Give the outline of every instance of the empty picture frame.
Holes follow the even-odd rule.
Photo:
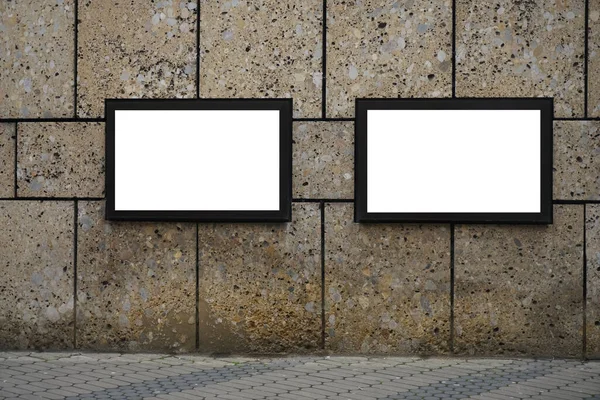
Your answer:
[[[357,99],[355,133],[355,221],[360,222],[399,222],[552,224],[552,136],[553,100],[548,98],[467,98],[461,99]]]
[[[282,222],[291,220],[291,171],[292,99],[106,99],[105,103],[106,119],[106,219],[119,220],[227,222]]]

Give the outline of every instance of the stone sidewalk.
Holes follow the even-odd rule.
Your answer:
[[[457,359],[391,357],[315,357],[259,358],[236,357],[218,358],[192,355],[172,356],[145,354],[39,353],[0,353],[0,399],[220,399],[286,399],[290,400],[333,399],[367,400],[372,399],[542,399],[549,400],[600,399],[600,362],[585,362],[570,360]]]

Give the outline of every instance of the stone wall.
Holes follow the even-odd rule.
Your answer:
[[[600,357],[600,2],[593,0],[227,0],[178,1],[20,0],[0,3],[0,349],[71,349],[125,351],[296,353],[316,352],[405,354]],[[353,118],[355,97],[453,97],[501,96],[549,96],[555,98],[554,225],[536,226],[354,224],[353,219]],[[220,224],[108,222],[104,220],[104,99],[118,97],[191,98],[200,97],[290,97],[294,98],[293,221],[286,224]]]

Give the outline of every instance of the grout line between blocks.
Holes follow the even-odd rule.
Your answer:
[[[320,205],[320,211],[321,222],[320,226],[321,238],[321,347],[324,351],[325,347],[325,202],[321,200]]]
[[[74,231],[73,254],[73,319],[73,348],[77,349],[77,281],[78,277],[77,272],[78,245],[78,202],[77,198],[74,202]]]
[[[74,98],[73,105],[74,108],[73,113],[74,118],[77,118],[77,110],[78,104],[77,100],[78,96],[78,83],[77,79],[78,75],[78,6],[79,0],[75,0],[74,3],[74,66],[73,89]]]
[[[200,334],[199,329],[200,331],[199,316],[199,242],[198,244],[199,238],[199,225],[200,224],[196,223],[195,232],[196,232],[195,239],[195,251],[196,283],[195,287],[196,291],[195,296],[196,301],[195,302],[195,315],[196,329],[195,346],[197,351],[199,350],[200,342]]]
[[[557,204],[600,204],[600,200],[564,200],[556,199],[551,202],[556,205]]]
[[[17,174],[18,160],[18,123],[15,123],[14,147],[14,180],[13,185],[14,183],[13,197],[17,199],[17,194],[18,188],[17,184],[18,180]]]
[[[292,202],[303,203],[312,203],[310,202],[318,203],[325,202],[329,203],[350,202],[354,202],[354,199],[329,199],[325,198],[311,199],[299,198],[296,198],[292,199]]]
[[[588,71],[589,53],[589,0],[585,0],[585,4],[584,17],[585,19],[584,24],[585,28],[584,37],[584,117],[588,118],[588,97],[589,91],[588,87],[589,83]]]
[[[295,122],[354,122],[356,118],[336,117],[329,117],[331,118],[324,117],[321,117],[317,118],[293,118],[292,120]]]
[[[600,120],[600,118],[596,117],[557,117],[553,118],[553,121],[596,121]]]
[[[453,354],[455,353],[454,339],[454,320],[455,316],[454,311],[455,303],[454,299],[455,293],[455,232],[455,225],[450,223],[450,347],[450,353]]]
[[[0,201],[73,201],[77,200],[82,201],[102,201],[106,200],[105,197],[54,197],[44,196],[37,197],[27,196],[14,196],[12,197],[0,197]],[[294,198],[291,203],[319,203],[323,202],[328,203],[353,203],[356,201],[352,198],[342,199],[316,198],[312,199],[308,198]],[[595,204],[600,204],[600,200],[571,200],[555,199],[551,202],[555,205],[564,204],[574,205]]]
[[[456,98],[456,0],[452,0],[452,98]]]
[[[197,2],[196,19],[197,17],[196,26],[196,98],[200,99],[200,6],[200,1]]]
[[[76,200],[83,201],[102,201],[106,198],[84,197],[15,197],[1,198],[0,196],[0,201],[41,201],[39,202],[46,201],[78,201]]]
[[[327,64],[326,60],[327,48],[327,0],[323,0],[322,3],[322,61],[322,102],[321,106],[322,110],[322,118],[325,119],[327,114],[326,113],[326,88]]]
[[[582,359],[586,361],[587,353],[587,238],[586,234],[587,222],[587,209],[586,204],[583,204],[583,314],[582,343]]]
[[[0,118],[0,123],[47,123],[54,122],[58,123],[71,122],[105,122],[105,118],[77,118],[68,117],[64,118]]]
[[[0,118],[0,123],[44,123],[55,122],[59,123],[74,122],[97,122],[99,123],[106,122],[106,118],[102,117],[77,117],[75,118],[69,117],[63,118]],[[292,122],[355,122],[356,118],[346,117],[329,117],[325,118],[321,117],[315,118],[292,118]],[[600,117],[555,117],[552,121],[600,121]]]

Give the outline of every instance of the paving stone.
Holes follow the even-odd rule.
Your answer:
[[[584,54],[585,0],[575,0],[565,3],[552,0],[540,0],[523,2],[518,0],[499,0],[491,2],[481,2],[477,0],[457,0],[456,7],[456,92],[459,97],[553,97],[556,117],[582,117],[584,113]]]
[[[198,398],[197,394],[189,393],[182,391],[183,392],[171,393],[171,395],[176,395],[177,397],[182,399],[197,400]]]
[[[61,387],[60,385],[46,381],[41,381],[37,382],[29,382],[29,386],[33,387],[31,388],[33,389],[37,387],[38,388],[47,390],[48,389],[57,389]]]
[[[18,127],[17,183],[19,196],[30,197],[104,197],[104,123],[80,123],[76,122],[58,123],[36,123],[20,123]]]
[[[79,394],[76,392],[70,391],[69,388],[63,388],[59,389],[52,389],[47,391],[47,393],[49,393],[60,396],[66,396],[64,397],[71,396],[76,396]]]
[[[396,391],[392,390],[385,390],[387,389],[381,386],[377,386],[379,387],[370,387],[364,388],[359,391],[354,392],[359,393],[364,396],[372,396],[376,398],[379,398],[396,394]]]
[[[230,382],[223,383],[219,385],[225,387],[223,388],[228,388],[240,390],[248,389],[256,386],[245,383],[237,381],[228,381]]]
[[[325,371],[321,373],[319,373],[320,376],[337,378],[350,377],[357,375],[357,374],[352,371],[348,371],[343,369],[331,369]]]
[[[121,97],[128,98],[148,97],[153,98],[175,98],[196,97],[196,31],[197,1],[174,0],[169,2],[150,2],[142,0],[112,3],[109,12],[105,10],[106,4],[98,1],[86,1],[78,5],[78,117],[100,117],[104,115],[104,99]]]
[[[73,116],[74,93],[74,0],[64,0],[60,2],[43,0],[45,1],[0,1],[0,19],[2,26],[0,40],[0,95],[0,118],[12,118],[69,117]]]
[[[295,386],[298,388],[302,388],[309,387],[318,383],[303,377],[301,378],[296,378],[286,379],[284,382],[291,385]]]
[[[71,385],[75,384],[84,383],[87,381],[77,376],[69,375],[71,376],[60,377],[56,378],[56,382],[61,382],[61,385]]]
[[[600,388],[596,385],[588,385],[587,382],[578,382],[571,385],[562,387],[562,389],[569,391],[572,391],[578,393],[584,393],[590,395],[598,394],[600,392]]]
[[[378,396],[368,396],[358,391],[359,392],[351,393],[347,393],[342,396],[346,397],[347,399],[362,400],[376,400]]]
[[[137,373],[134,375],[127,375],[130,376],[137,377],[137,378],[149,380],[154,379],[158,379],[163,378],[168,375],[166,375],[157,373],[148,371],[149,372],[141,372]]]
[[[0,258],[2,262],[2,274],[0,278],[0,322],[0,348],[21,349],[67,349],[72,347],[73,329],[73,202],[8,201],[0,201]]]
[[[296,121],[293,125],[293,197],[309,199],[353,199],[354,187],[354,124],[350,122],[331,121],[325,122],[303,122]]]
[[[140,350],[189,351],[194,348],[195,328],[195,228],[193,224],[183,223],[149,223],[111,222],[104,220],[104,202],[91,202],[83,201],[79,203],[78,222],[78,285],[77,332],[78,344],[81,348],[98,350],[119,348],[130,351]]]
[[[279,397],[283,399],[296,400],[305,400],[310,397],[308,397],[301,395],[301,392],[300,392],[296,391],[298,392],[288,393],[282,394],[277,397]]]
[[[574,379],[569,377],[563,376],[556,374],[548,374],[541,377],[535,378],[539,382],[545,382],[555,384],[564,385],[571,384],[577,381],[577,379]]]
[[[297,352],[315,351],[320,344],[321,305],[320,240],[320,212],[318,204],[294,204],[292,208],[292,222],[285,224],[199,224],[200,281],[199,285],[200,349],[204,351],[230,352],[249,351],[270,353],[293,350]]]
[[[543,391],[544,390],[540,391],[539,389],[531,387],[521,384],[511,384],[511,385],[501,388],[502,391],[508,393],[513,393],[516,395],[522,395],[527,396],[536,395]]]
[[[450,306],[449,287],[449,250],[450,238],[448,226],[431,225],[359,224],[353,222],[353,204],[333,203],[325,206],[325,295],[326,345],[328,349],[338,352],[381,353],[424,353],[443,354],[448,351]]]
[[[399,392],[404,392],[414,390],[416,390],[420,387],[414,384],[409,384],[409,383],[403,380],[394,380],[396,381],[386,382],[384,383],[384,387],[391,388]]]
[[[61,400],[65,397],[62,395],[55,394],[47,391],[45,392],[36,392],[33,394],[39,397],[37,398],[53,399],[51,400],[58,399],[56,400]]]
[[[580,368],[573,368],[575,369],[571,369],[560,371],[560,375],[565,377],[574,378],[578,380],[581,380],[590,378],[595,376],[595,374],[581,370]]]
[[[36,394],[25,394],[17,397],[10,397],[11,400],[19,399],[20,400],[24,399],[25,400],[38,400],[43,399],[42,397]]]
[[[345,393],[349,392],[352,388],[352,384],[345,387],[341,387],[341,385],[337,385],[333,382],[327,382],[317,387],[319,388],[330,392],[337,393]]]
[[[321,117],[322,77],[322,0],[292,0],[284,2],[268,0],[257,3],[243,0],[229,2],[203,1],[201,5],[200,40],[201,61],[200,76],[200,96],[210,98],[218,97],[249,98],[263,97],[276,98],[294,98],[294,117]]]
[[[4,387],[3,389],[4,391],[12,394],[17,395],[31,394],[33,392],[24,388],[18,387]]]
[[[332,117],[354,117],[354,99],[364,97],[393,97],[397,98],[420,97],[449,97],[452,93],[452,3],[445,0],[419,0],[407,2],[391,2],[380,0],[366,2],[335,0],[327,2],[327,114]]]
[[[550,225],[521,227],[492,225],[460,225],[456,227],[455,240],[455,327],[456,331],[455,348],[458,354],[516,355],[523,356],[530,354],[569,357],[579,356],[581,351],[582,303],[583,205],[563,205],[554,207],[554,223]]]
[[[77,383],[73,385],[73,388],[76,388],[91,392],[104,390],[104,387],[100,385],[96,385],[95,383]]]
[[[590,396],[586,393],[578,393],[573,391],[567,390],[559,389],[557,390],[552,390],[552,391],[548,393],[548,395],[564,399],[574,399],[587,398]]]
[[[414,369],[408,380],[413,379],[417,386],[404,385],[407,379],[386,380],[389,365],[400,365],[392,359],[377,358],[362,363],[378,367],[354,377],[330,382],[326,379],[310,380],[309,388],[302,388],[306,377],[318,376],[321,372],[310,369],[298,377],[252,388],[246,384],[236,388],[230,384],[243,381],[229,381],[223,384],[203,383],[198,379],[193,385],[183,378],[199,378],[207,373],[225,376],[232,367],[223,367],[223,362],[217,359],[204,361],[207,367],[212,366],[211,370],[166,378],[153,379],[105,390],[95,384],[77,383],[73,386],[38,391],[39,385],[24,385],[20,398],[29,398],[34,390],[36,398],[53,398],[57,396],[75,400],[79,398],[106,399],[137,399],[141,398],[188,399],[202,397],[210,399],[262,399],[277,398],[294,400],[311,398],[320,399],[419,399],[463,399],[467,397],[474,399],[500,400],[509,398],[558,399],[593,398],[594,394],[600,393],[600,364],[558,360],[476,360],[468,363],[490,366],[486,371],[450,379],[442,383],[424,374],[431,373],[444,374],[457,366],[442,359],[422,359],[401,366]],[[56,368],[54,364],[41,359],[25,364],[6,357],[0,352],[0,371],[19,372],[35,382],[46,368]],[[132,363],[123,363],[121,355],[108,360],[96,360],[80,363],[85,357],[74,355],[60,360],[72,374],[67,377],[71,380],[81,377],[71,365],[93,366],[100,362],[107,368],[115,370],[115,379],[121,378],[130,370],[122,367]],[[331,369],[324,373],[344,371],[357,372],[352,364],[344,363],[333,358],[295,359],[294,363],[311,365],[315,367],[328,365]],[[283,359],[267,359],[261,364],[276,379],[286,375],[285,370],[291,364]],[[19,395],[15,391],[9,392],[2,388],[0,396],[11,398]],[[235,368],[254,367],[253,361],[245,361]],[[165,359],[166,364],[178,364],[174,355]],[[24,365],[28,369],[36,372],[22,371]],[[474,370],[464,369],[469,374]],[[251,377],[261,379],[262,375]],[[539,376],[532,380],[530,376]]]
[[[117,385],[112,383],[110,383],[104,380],[100,379],[101,380],[93,381],[92,382],[94,385],[104,389],[116,388],[120,386]]]

